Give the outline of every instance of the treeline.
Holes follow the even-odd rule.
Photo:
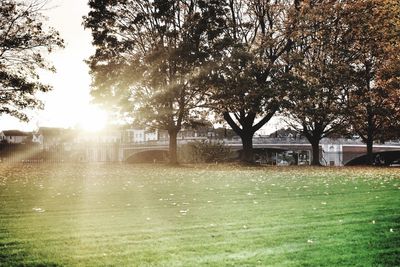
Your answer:
[[[242,140],[243,145],[242,162],[254,162],[252,136],[275,115],[282,114],[288,118],[288,123],[307,138],[313,147],[313,165],[319,165],[319,142],[323,137],[353,133],[359,135],[366,144],[372,161],[372,147],[374,141],[400,137],[400,97],[400,3],[396,0],[291,0],[89,0],[90,11],[84,19],[84,26],[92,31],[95,54],[87,60],[93,80],[91,93],[95,100],[125,119],[132,119],[149,127],[167,130],[169,134],[170,162],[177,163],[177,134],[183,127],[203,118],[213,117],[228,124]]]

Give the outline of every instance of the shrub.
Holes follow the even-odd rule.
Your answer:
[[[226,146],[223,142],[216,141],[202,140],[204,141],[199,141],[186,144],[186,145],[182,146],[179,152],[180,161],[185,162],[196,163],[200,163],[223,162],[228,161],[231,157],[232,153],[230,148]]]

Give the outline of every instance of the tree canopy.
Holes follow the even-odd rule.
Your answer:
[[[228,7],[225,17],[224,38],[225,42],[219,47],[219,53],[216,57],[216,63],[210,72],[209,93],[210,106],[221,115],[236,133],[241,137],[243,145],[242,161],[253,162],[252,140],[254,133],[267,123],[276,112],[281,108],[282,100],[289,88],[283,81],[288,69],[283,58],[291,52],[296,25],[296,13],[300,10],[299,1],[258,1],[228,0],[224,1]]]
[[[94,78],[92,95],[102,102],[116,107],[122,115],[134,116],[137,121],[155,128],[168,130],[170,138],[170,163],[176,163],[177,134],[185,123],[197,115],[197,108],[204,103],[204,90],[199,84],[197,78],[209,59],[213,47],[208,46],[218,36],[219,26],[218,18],[222,13],[219,1],[169,0],[165,1],[135,0],[118,1],[92,0],[88,2],[91,10],[85,20],[85,26],[92,30],[96,53],[88,61]]]
[[[25,1],[3,0],[0,5],[0,114],[8,114],[25,121],[29,119],[24,110],[29,109],[42,107],[42,102],[36,98],[35,93],[39,91],[44,92],[49,91],[51,87],[41,82],[38,73],[39,70],[55,71],[54,67],[45,59],[45,54],[52,52],[56,47],[63,47],[63,41],[56,30],[48,27],[42,22],[46,19],[41,12],[47,1],[39,0]]]
[[[398,135],[397,119],[399,115],[398,88],[397,82],[399,78],[398,67],[399,38],[398,17],[399,4],[389,0],[385,1],[365,0],[367,1],[330,1],[326,2],[312,1],[302,1],[304,15],[299,19],[299,36],[296,47],[299,53],[295,55],[295,63],[290,75],[296,82],[296,86],[289,92],[288,101],[290,105],[286,113],[294,122],[292,126],[307,137],[313,148],[313,164],[319,165],[319,140],[335,133],[354,132],[358,134],[367,145],[367,152],[372,156],[372,147],[374,140],[382,140]]]
[[[351,38],[346,21],[346,6],[339,1],[331,1],[327,3],[309,3],[303,10],[303,15],[299,20],[299,26],[298,37],[292,61],[293,66],[290,75],[293,86],[287,97],[289,104],[285,112],[291,126],[306,137],[312,145],[313,150],[312,165],[319,165],[319,144],[320,140],[333,134],[343,132],[346,125],[348,111],[346,97],[353,84],[355,72],[351,66],[355,55],[347,49],[351,44]]]
[[[386,0],[382,1],[374,0],[356,1],[349,7],[348,24],[352,26],[350,30],[353,38],[350,50],[357,55],[354,60],[352,65],[357,73],[355,77],[355,85],[348,98],[349,107],[352,111],[351,115],[349,119],[354,130],[362,139],[367,145],[367,152],[370,156],[370,162],[372,162],[373,142],[376,140],[384,140],[390,137],[389,133],[399,136],[400,132],[398,126],[397,121],[399,117],[399,97],[398,99],[400,72],[399,74],[400,32],[399,22],[400,12],[400,4],[398,1]]]
[[[224,119],[242,140],[243,146],[242,161],[253,162],[252,141],[254,134],[276,114],[286,108],[287,113],[314,147],[315,164],[319,163],[319,141],[330,134],[339,132],[345,127],[358,133],[367,144],[370,152],[373,141],[379,138],[388,138],[387,132],[398,137],[399,122],[399,60],[399,2],[394,0],[337,1],[293,0],[262,1],[258,0],[89,0],[90,12],[84,19],[84,26],[91,29],[96,52],[88,61],[93,79],[92,94],[96,100],[108,108],[113,108],[121,117],[130,118],[149,127],[168,130],[170,138],[170,158],[172,163],[176,163],[177,134],[184,125],[207,116],[210,109]]]

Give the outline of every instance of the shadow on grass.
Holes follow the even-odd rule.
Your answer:
[[[399,234],[393,233],[391,233],[387,235],[387,237],[382,239],[374,245],[374,246],[378,247],[380,252],[377,254],[374,262],[374,266],[400,266],[400,241]]]
[[[34,261],[27,261],[28,258],[30,258],[30,254],[24,249],[24,243],[15,241],[11,241],[3,242],[0,241],[0,266],[13,266],[46,267],[54,267],[63,266],[63,265],[50,261],[46,259]]]

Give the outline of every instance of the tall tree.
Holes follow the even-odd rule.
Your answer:
[[[358,73],[358,82],[353,90],[349,93],[349,105],[352,111],[350,118],[355,131],[367,145],[367,151],[370,163],[373,163],[373,144],[375,140],[384,139],[386,134],[393,124],[393,115],[398,114],[399,107],[396,98],[398,94],[398,83],[395,87],[387,85],[395,85],[395,81],[399,79],[399,72],[395,71],[399,61],[395,56],[399,54],[400,32],[399,22],[400,12],[400,4],[398,1],[386,0],[382,1],[374,0],[366,0],[364,1],[355,1],[348,5],[348,25],[351,25],[351,33],[353,37],[353,44],[350,48],[359,55],[353,63],[354,68]]]
[[[291,126],[306,137],[312,146],[312,165],[320,165],[319,142],[325,137],[344,131],[347,112],[346,94],[352,85],[352,77],[354,73],[350,65],[354,57],[347,49],[349,45],[349,32],[346,30],[348,26],[345,22],[344,4],[339,1],[322,2],[304,1],[303,15],[299,22],[299,38],[295,49],[298,53],[294,55],[290,84],[294,87],[289,91],[288,102],[290,103],[285,113],[290,119]]]
[[[196,115],[196,108],[200,106],[204,99],[204,90],[199,85],[197,77],[204,69],[210,54],[212,40],[218,36],[220,26],[218,17],[222,16],[223,12],[219,1],[185,0],[89,0],[91,10],[84,22],[85,26],[93,31],[93,43],[96,48],[96,53],[88,60],[93,78],[92,93],[97,100],[107,105],[116,107],[120,114],[131,116],[152,127],[167,130],[169,134],[170,163],[177,164],[177,135],[184,123]]]
[[[280,81],[287,69],[282,58],[291,51],[293,43],[292,36],[295,30],[296,20],[296,13],[299,7],[299,1],[289,1],[285,0],[269,1],[251,0],[247,1],[241,0],[225,0],[228,7],[225,18],[224,42],[220,42],[219,52],[214,55],[216,63],[211,69],[210,96],[209,100],[213,109],[220,114],[241,139],[243,146],[242,161],[250,163],[254,161],[252,140],[255,132],[268,122],[279,109],[286,90],[285,86],[280,86]]]
[[[381,64],[379,64],[376,74],[376,85],[380,88],[384,88],[388,96],[387,107],[390,111],[384,131],[381,135],[381,141],[392,139],[400,139],[400,2],[393,0],[385,0],[380,7],[383,9],[381,16],[385,17],[385,23],[383,26],[384,33],[386,36],[386,41],[384,47],[384,56]],[[384,29],[391,29],[388,31]]]
[[[42,102],[35,95],[37,91],[45,92],[51,90],[50,86],[42,83],[38,74],[39,69],[46,70],[55,71],[54,67],[43,56],[58,47],[63,47],[63,41],[59,36],[58,32],[53,29],[46,26],[43,22],[45,18],[41,12],[47,1],[39,0],[24,1],[6,0],[2,0],[0,4],[0,114],[8,114],[24,121],[29,120],[24,109],[42,108]]]
[[[393,140],[400,140],[400,42],[391,44],[391,46],[387,46],[386,49],[387,57],[384,62],[380,65],[376,75],[376,83],[380,88],[384,88],[387,93],[387,107],[390,111],[388,115],[384,129],[381,133],[380,140],[382,142],[392,139]],[[400,19],[399,22],[400,25]]]

